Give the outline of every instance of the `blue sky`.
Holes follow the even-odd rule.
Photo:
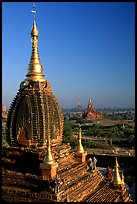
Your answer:
[[[44,71],[45,77],[50,83],[53,91],[59,103],[62,108],[70,108],[75,107],[78,102],[84,107],[86,107],[89,99],[91,98],[93,103],[93,107],[97,108],[110,107],[134,107],[135,103],[135,2],[130,2],[74,2],[36,2],[36,8],[37,12],[36,17],[37,26],[39,31],[39,54]],[[2,103],[4,103],[9,107],[19,87],[21,81],[26,78],[27,70],[31,54],[31,41],[30,34],[33,22],[33,16],[31,12],[32,6],[32,2],[3,2],[2,5]]]

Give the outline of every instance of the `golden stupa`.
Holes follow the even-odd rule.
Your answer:
[[[117,156],[115,160],[114,172],[114,176],[112,182],[114,185],[120,185],[122,183],[119,171],[118,167],[119,169],[119,163],[118,165]]]
[[[81,133],[81,126],[79,124],[79,132],[78,139],[78,143],[76,151],[79,153],[83,153],[84,151],[84,149],[82,145],[81,138],[82,138]]]
[[[47,140],[48,135],[50,135],[51,141],[52,144],[56,144],[62,142],[63,126],[64,122],[63,121],[63,116],[62,111],[55,96],[54,95],[51,89],[50,84],[45,78],[43,73],[43,69],[41,64],[39,55],[38,50],[38,27],[37,29],[35,18],[34,19],[33,26],[31,31],[32,51],[30,62],[28,66],[28,70],[26,75],[26,79],[20,83],[20,87],[10,107],[7,122],[7,140],[10,146],[21,146],[30,147],[34,146],[41,147],[45,147]]]

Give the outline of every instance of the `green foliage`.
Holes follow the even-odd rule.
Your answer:
[[[125,178],[125,182],[127,183],[129,187],[131,187],[135,181],[135,177],[130,175],[127,175]]]
[[[6,140],[2,138],[2,147],[9,147],[9,145]]]
[[[6,122],[8,120],[6,118],[2,118],[2,122]]]
[[[4,125],[2,128],[2,147],[9,147],[9,145],[6,140],[6,127]]]
[[[129,140],[133,143],[135,143],[135,135],[130,135]]]
[[[94,143],[94,142],[82,139],[83,148],[84,147],[91,148],[95,148],[96,146]]]
[[[71,140],[72,134],[72,129],[70,125],[69,124],[65,124],[64,128],[64,132],[63,141],[65,142],[69,142],[70,138]]]
[[[118,112],[120,113],[115,114],[117,113],[107,114],[109,113],[103,113],[103,118],[114,120],[134,120],[135,116],[136,115],[130,112],[124,113],[125,112],[122,113]]]
[[[73,131],[78,133],[79,130],[78,125],[79,124],[83,125],[82,126],[82,136],[93,136],[97,138],[104,138],[112,140],[112,145],[116,145],[120,147],[133,148],[135,147],[135,127],[134,122],[132,119],[135,115],[131,112],[117,112],[119,111],[108,114],[110,113],[105,113],[103,114],[104,118],[112,119],[113,120],[118,120],[115,122],[111,124],[113,125],[105,125],[105,119],[104,122],[97,123],[97,121],[93,121],[85,119],[83,119],[79,117],[72,117],[76,119],[71,123],[71,120],[69,120],[69,125],[67,120],[66,120],[64,140],[69,142],[74,139],[73,138],[72,133]],[[113,147],[109,144],[105,144],[104,142],[97,142],[82,140],[82,143],[84,147],[91,148],[101,148],[106,149],[111,148]],[[122,122],[120,121],[124,119],[124,120],[128,120],[128,121],[124,123],[124,127]],[[73,140],[72,145],[77,144]],[[76,112],[74,116],[78,116],[76,114]],[[69,128],[66,126],[68,124]]]
[[[119,137],[123,138],[124,136],[124,132],[123,131],[119,131]]]
[[[2,129],[2,139],[6,140],[6,127],[3,126]]]
[[[75,127],[73,130],[73,131],[78,133],[79,131],[79,127]]]
[[[89,132],[90,135],[98,136],[98,135],[100,131],[99,125],[93,124],[91,127],[90,125]]]
[[[77,140],[71,140],[70,143],[71,147],[75,149],[77,146]]]
[[[92,123],[92,121],[90,120],[84,119],[80,118],[82,119],[79,119],[75,122],[81,124]]]

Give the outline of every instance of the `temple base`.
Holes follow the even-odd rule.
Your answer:
[[[85,162],[86,160],[86,158],[87,152],[85,151],[81,153],[77,152],[75,153],[74,157],[76,161],[81,162]]]
[[[42,163],[40,164],[40,168],[42,171],[43,180],[50,180],[51,181],[55,179],[57,171],[58,165],[56,161],[55,163],[51,164]]]

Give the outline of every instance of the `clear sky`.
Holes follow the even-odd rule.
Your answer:
[[[36,8],[37,12],[36,17],[37,26],[39,31],[39,54],[44,71],[45,77],[50,83],[53,91],[59,103],[62,108],[71,108],[76,106],[78,102],[84,107],[86,107],[89,99],[91,98],[93,103],[93,108],[114,107],[135,107],[135,2],[130,2],[60,2],[36,2]],[[31,12],[32,6],[32,2],[3,2],[2,5],[2,103],[4,103],[9,107],[16,93],[19,88],[20,82],[26,78],[27,70],[31,54],[31,41],[30,34],[33,22],[33,16]]]

